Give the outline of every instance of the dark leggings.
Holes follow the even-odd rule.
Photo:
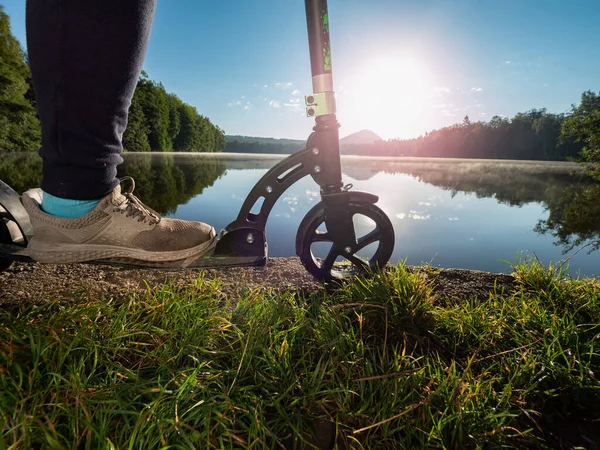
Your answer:
[[[27,0],[26,22],[28,55],[36,94],[37,105],[42,125],[42,147],[40,151],[43,161],[43,174],[42,189],[52,195],[64,198],[86,200],[101,198],[117,186],[116,168],[122,161],[122,135],[126,128],[128,111],[144,59],[156,6],[156,0]]]

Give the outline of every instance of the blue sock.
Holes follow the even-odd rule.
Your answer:
[[[41,209],[45,212],[52,215],[65,218],[78,218],[86,215],[92,211],[96,207],[100,200],[72,200],[53,196],[45,192],[43,192]]]

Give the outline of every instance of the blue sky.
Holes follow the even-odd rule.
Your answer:
[[[472,120],[487,120],[497,114],[511,117],[518,112],[545,107],[552,112],[566,112],[585,90],[599,90],[600,0],[411,0],[329,0],[332,40],[334,80],[338,101],[338,115],[344,135],[367,128],[385,138],[418,136],[426,131],[461,121],[467,113]],[[144,67],[151,79],[158,81],[230,134],[306,139],[314,122],[303,113],[304,96],[312,91],[303,0],[222,0],[215,2],[192,0],[160,0]],[[13,33],[25,44],[25,0],[7,0],[3,5],[11,18]]]

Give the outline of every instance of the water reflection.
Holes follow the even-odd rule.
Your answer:
[[[580,184],[574,186],[570,186],[561,192],[554,189],[550,190],[554,195],[549,198],[547,209],[549,213],[548,218],[539,222],[534,230],[541,234],[548,234],[554,237],[556,245],[563,247],[563,253],[570,252],[574,249],[583,245],[589,245],[587,253],[600,249],[600,184]]]
[[[356,188],[376,193],[381,199],[379,204],[393,220],[398,236],[396,257],[403,258],[412,247],[417,258],[429,261],[445,245],[447,254],[455,253],[448,265],[481,267],[490,270],[499,270],[497,266],[484,267],[478,263],[484,253],[495,254],[505,246],[514,245],[517,249],[535,248],[528,236],[514,234],[517,225],[541,237],[546,236],[565,253],[587,243],[594,243],[588,249],[599,249],[600,243],[600,186],[570,172],[579,168],[574,164],[514,161],[449,160],[430,158],[381,158],[343,157],[344,181],[354,182]],[[234,219],[247,193],[258,179],[282,157],[274,155],[125,154],[125,163],[119,166],[119,176],[132,176],[136,181],[136,194],[146,203],[161,214],[207,221],[220,228]],[[269,239],[284,254],[294,254],[292,234],[290,221],[299,221],[307,210],[319,200],[318,187],[312,180],[304,179],[284,194],[273,211]],[[39,186],[41,179],[41,160],[37,154],[7,154],[0,160],[0,178],[19,192]],[[491,248],[485,240],[498,239],[497,247]],[[201,208],[202,215],[188,207],[187,202]],[[486,203],[474,204],[473,199],[488,199]],[[438,262],[446,264],[442,257]]]
[[[410,175],[425,183],[430,184],[451,192],[453,196],[460,192],[474,194],[478,198],[494,198],[500,203],[512,206],[522,206],[530,202],[547,203],[549,196],[549,189],[563,189],[581,181],[570,172],[580,170],[576,164],[529,161],[488,161],[476,160],[424,158],[385,159],[346,157],[344,161],[344,174],[360,180],[367,180],[380,173]]]
[[[136,183],[136,195],[158,212],[164,215],[173,214],[179,205],[185,204],[191,199],[201,194],[208,187],[212,186],[226,171],[226,162],[220,158],[200,158],[185,154],[127,154],[123,164],[118,167],[118,177],[129,176],[133,177]]]
[[[126,154],[124,163],[118,167],[118,177],[132,176],[136,183],[136,195],[158,212],[165,215],[174,213],[178,206],[201,194],[205,188],[212,186],[216,180],[225,174],[227,163],[221,158],[198,158],[188,154]],[[14,190],[20,193],[34,187],[39,187],[42,177],[42,162],[40,157],[33,153],[22,154],[4,154],[0,163],[0,179],[11,186]]]

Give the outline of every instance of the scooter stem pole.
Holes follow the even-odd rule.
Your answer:
[[[329,28],[329,20],[327,0],[305,0],[306,13],[308,30],[311,65],[312,72],[313,92],[316,93],[334,92],[333,83],[332,71],[331,50]]]

